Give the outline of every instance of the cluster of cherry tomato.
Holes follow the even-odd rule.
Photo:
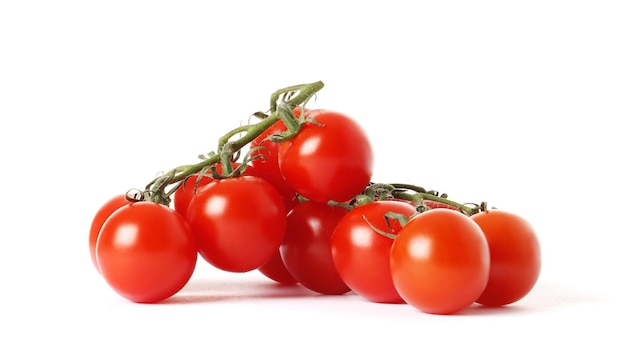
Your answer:
[[[490,306],[499,306],[516,302],[530,292],[538,278],[541,265],[539,243],[531,226],[519,216],[506,211],[481,209],[471,214],[437,196],[407,195],[406,191],[392,189],[383,195],[363,192],[372,187],[373,149],[365,131],[355,120],[340,112],[292,107],[289,114],[303,121],[297,133],[280,141],[271,140],[289,130],[287,122],[277,121],[265,129],[250,142],[251,156],[245,161],[220,162],[211,166],[211,172],[197,172],[184,178],[174,191],[171,205],[122,194],[115,196],[98,210],[91,225],[89,244],[93,264],[114,291],[129,300],[140,303],[158,302],[174,295],[184,287],[192,275],[199,257],[220,270],[241,273],[257,270],[275,282],[300,285],[321,294],[340,295],[351,291],[372,302],[387,303],[407,303],[424,312],[438,314],[451,314],[477,303]]]

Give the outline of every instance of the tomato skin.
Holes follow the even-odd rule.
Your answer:
[[[532,226],[523,218],[515,214],[501,210],[489,210],[475,214],[471,217],[480,227],[486,236],[490,251],[491,265],[489,279],[486,288],[476,302],[488,306],[501,306],[513,303],[521,299],[529,293],[536,283],[539,277],[541,269],[541,253],[539,240]]]
[[[439,202],[430,200],[423,200],[423,204],[429,208],[432,209],[441,208],[445,208],[454,210],[458,210],[460,208],[454,207],[454,206]]]
[[[195,193],[204,186],[212,182],[214,180],[210,171],[201,177],[197,185],[195,184],[198,180],[199,174],[195,174],[187,177],[182,185],[178,187],[174,193],[173,200],[173,208],[184,216],[186,216],[188,206]],[[244,175],[257,175],[256,169],[249,165],[245,169]],[[224,171],[221,163],[216,163],[216,171],[220,174]],[[233,169],[238,168],[241,164],[237,162],[233,162],[232,165]]]
[[[269,182],[283,195],[287,209],[290,209],[298,203],[296,196],[296,192],[283,177],[279,167],[278,158],[280,143],[268,140],[268,137],[274,134],[286,131],[287,127],[281,119],[267,129],[250,143],[250,148],[261,147],[252,154],[260,157],[253,159],[251,163],[254,167],[257,175],[265,179]],[[299,117],[302,109],[298,107],[293,110],[295,116]]]
[[[181,214],[186,217],[188,205],[195,194],[199,188],[200,189],[214,180],[209,175],[201,177],[199,181],[198,180],[199,174],[194,174],[196,175],[189,176],[179,188],[178,187],[174,193],[173,200],[173,208]]]
[[[304,124],[301,130],[294,138],[281,143],[278,158],[280,170],[285,179],[297,193],[310,200],[322,203],[326,203],[330,200],[341,202],[347,201],[364,189],[370,181],[373,170],[373,154],[372,147],[364,130],[355,120],[339,112],[324,110],[312,110],[305,113],[305,116],[313,118],[318,124],[311,122]]]
[[[214,181],[205,186],[192,198],[187,211],[187,219],[197,240],[200,254],[207,262],[220,269],[231,272],[247,272],[258,268],[270,260],[279,248],[285,232],[286,222],[286,210],[281,196],[271,184],[262,178],[253,176],[242,176]]]
[[[335,207],[322,203],[308,201],[298,205],[291,210],[287,216],[287,229],[280,250],[285,266],[292,276],[303,286],[318,293],[330,295],[341,295],[351,290],[340,277],[333,261],[331,247],[332,235],[335,227],[342,217],[347,214],[347,209],[340,207]]]
[[[390,255],[390,267],[394,284],[398,292],[407,303],[424,312],[435,314],[450,314],[458,312],[474,303],[485,289],[489,274],[489,251],[486,238],[479,226],[468,217],[457,211],[441,208],[424,212],[411,219],[399,233],[391,248]]]
[[[286,267],[283,260],[279,249],[269,261],[260,267],[258,269],[260,273],[272,280],[279,283],[287,285],[297,284],[298,282],[291,274]]]
[[[89,249],[92,263],[98,272],[101,272],[97,262],[96,253],[96,242],[102,226],[108,217],[115,211],[121,207],[130,203],[125,194],[121,194],[111,198],[100,207],[92,220],[89,233]]]
[[[397,220],[390,220],[391,229],[387,224],[384,214],[391,212],[409,217],[416,212],[415,208],[407,202],[395,201],[376,201],[354,208],[341,219],[335,228],[332,239],[332,256],[338,272],[343,281],[356,293],[370,301],[381,303],[400,303],[404,302],[396,290],[390,273],[390,250],[393,243],[393,239],[376,232],[372,226],[381,231],[397,235],[402,228]]]
[[[183,288],[192,275],[195,268],[197,257],[197,247],[192,233],[184,218],[169,207],[151,202],[143,201],[126,205],[113,212],[103,225],[98,238],[96,249],[97,260],[102,275],[111,288],[126,299],[139,303],[155,303],[168,298]]]

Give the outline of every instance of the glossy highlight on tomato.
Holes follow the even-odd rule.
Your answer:
[[[479,226],[467,216],[457,211],[443,208],[426,211],[412,218],[399,233],[391,248],[390,255],[390,267],[394,284],[398,292],[407,303],[424,312],[435,314],[452,314],[460,311],[474,303],[485,289],[488,280],[490,263],[489,250],[486,238]]]
[[[197,246],[193,235],[183,216],[166,206],[152,202],[143,201],[122,206],[111,214],[102,226],[97,240],[96,255],[102,276],[114,291],[127,299],[139,303],[156,303],[171,297],[184,287],[192,275],[195,268],[197,256]]]

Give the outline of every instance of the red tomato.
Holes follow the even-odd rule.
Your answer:
[[[283,284],[294,284],[298,283],[297,281],[286,268],[279,249],[270,260],[262,266],[258,268],[259,272],[276,282]]]
[[[290,209],[298,203],[295,190],[288,184],[281,174],[278,164],[278,151],[281,143],[273,142],[267,139],[270,135],[288,130],[281,120],[267,129],[258,137],[253,140],[250,144],[250,148],[261,147],[252,155],[263,155],[261,157],[254,159],[251,163],[255,169],[257,175],[263,178],[272,184],[284,198],[286,207]]]
[[[393,239],[376,232],[372,227],[391,234],[397,234],[402,228],[398,221],[390,219],[388,225],[385,217],[385,213],[392,212],[409,217],[417,211],[409,203],[397,201],[376,201],[355,208],[342,218],[335,228],[331,246],[334,263],[341,278],[354,292],[371,301],[383,303],[402,303],[402,299],[396,290],[391,277],[389,257]]]
[[[198,181],[199,173],[188,177],[182,185],[175,190],[173,198],[173,208],[184,216],[186,216],[188,206],[191,199],[199,189],[213,181],[211,172],[209,171],[201,178],[197,185],[195,184]],[[245,175],[257,175],[252,166],[248,165],[245,169]],[[216,163],[216,169],[218,173],[222,173],[222,167],[221,163]],[[233,162],[232,167],[236,168],[240,166],[241,163]]]
[[[458,210],[458,208],[447,204],[435,201],[429,200],[423,200],[423,204],[429,208],[431,209],[442,208],[446,208],[454,210]]]
[[[489,247],[491,263],[489,278],[486,288],[477,300],[478,303],[488,306],[499,306],[514,303],[528,294],[534,286],[539,276],[541,268],[541,253],[538,238],[530,224],[520,216],[501,210],[489,210],[475,214],[471,217],[480,227],[486,236]]]
[[[390,255],[390,268],[394,284],[398,292],[407,303],[424,312],[436,314],[451,314],[462,310],[476,301],[486,287],[489,274],[489,250],[486,238],[479,226],[471,219],[457,211],[443,208],[424,212],[411,219],[399,233],[391,248]]]
[[[175,190],[173,197],[173,208],[177,211],[184,216],[186,216],[187,210],[189,203],[199,188],[200,189],[214,180],[212,179],[208,173],[206,176],[201,177],[199,181],[198,180],[199,175],[198,174],[188,177],[182,185]],[[196,186],[196,181],[198,183]]]
[[[102,275],[108,284],[120,295],[134,302],[143,303],[153,303],[161,301],[175,294],[188,282],[195,268],[197,256],[197,247],[189,226],[181,215],[167,206],[151,202],[144,201],[123,206],[111,214],[103,225],[97,240],[96,252],[97,260]]]
[[[89,249],[92,262],[97,271],[100,272],[96,256],[96,242],[102,226],[108,217],[119,208],[130,203],[125,194],[121,194],[110,199],[104,204],[101,207],[96,213],[91,223],[89,235]]]
[[[308,199],[316,202],[325,203],[331,200],[341,202],[349,200],[364,189],[370,181],[373,169],[373,153],[371,145],[365,132],[358,123],[351,118],[338,112],[322,110],[313,110],[305,113],[307,117],[314,118],[317,123],[309,122],[305,124],[298,135],[291,139],[281,143],[278,156],[279,166],[283,176],[296,192]]]
[[[187,219],[197,240],[200,254],[207,262],[220,269],[232,272],[245,272],[256,269],[268,262],[279,248],[285,232],[286,222],[286,212],[282,197],[270,183],[261,178],[253,176],[243,176],[214,181],[203,187],[190,201],[187,213]]]
[[[302,286],[319,293],[333,295],[343,294],[351,290],[339,275],[332,259],[331,242],[334,228],[343,216],[347,214],[347,209],[340,207],[333,207],[326,204],[307,201],[296,206],[288,213],[286,234],[280,249],[285,266],[290,273]]]

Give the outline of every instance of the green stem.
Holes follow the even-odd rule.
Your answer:
[[[324,85],[322,81],[319,81],[314,83],[297,85],[281,89],[273,93],[270,99],[270,113],[276,113],[278,101],[282,95],[288,96],[289,100],[285,102],[295,107],[305,103],[315,95],[318,91],[322,89]]]
[[[397,189],[404,189],[411,190],[418,193],[427,193],[426,189],[422,187],[413,185],[412,184],[398,183],[392,183],[389,185]]]
[[[383,199],[393,198],[407,200],[419,206],[424,206],[423,201],[428,200],[433,201],[459,209],[463,213],[470,215],[477,213],[482,207],[466,203],[462,204],[448,199],[446,194],[440,194],[435,191],[428,191],[422,187],[410,184],[400,183],[392,183],[388,184],[382,183],[371,183],[360,195],[363,197],[374,199]]]
[[[400,190],[401,191],[394,191],[393,194],[396,198],[410,201],[417,204],[421,204],[423,200],[429,200],[437,202],[457,208],[465,214],[470,215],[477,213],[479,210],[479,208],[469,206],[469,205],[456,202],[444,197],[439,196],[431,193],[425,192],[408,193]]]
[[[234,129],[230,131],[221,137],[220,138],[218,144],[218,150],[220,150],[221,151],[225,144],[236,135],[242,133],[248,132],[253,125],[249,124],[247,125],[241,126]]]

